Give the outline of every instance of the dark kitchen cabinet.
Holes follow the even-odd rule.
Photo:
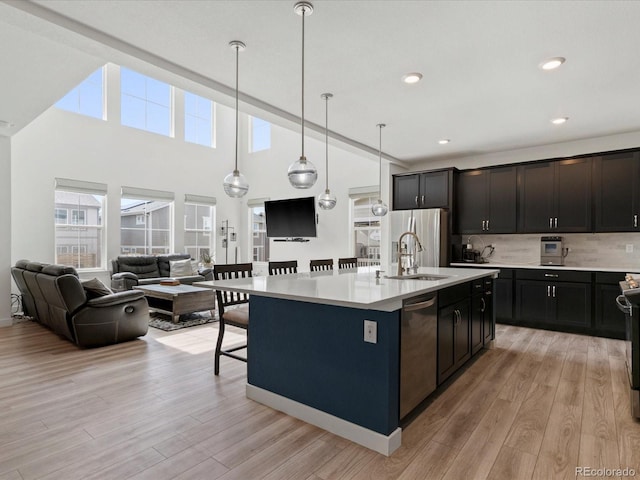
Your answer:
[[[456,229],[459,234],[493,233],[516,233],[517,170],[515,166],[502,167],[467,171],[457,173],[456,194]]]
[[[494,280],[494,291],[493,289],[495,314],[496,322],[505,323],[514,323],[513,306],[514,308],[514,284],[514,269],[501,269],[498,278]]]
[[[607,154],[594,158],[594,180],[595,212],[595,232],[611,232],[640,231],[640,153],[636,151]]]
[[[616,297],[621,294],[619,282],[624,280],[625,273],[601,272],[595,273],[594,290],[595,303],[594,314],[594,324],[595,334],[612,338],[625,339],[625,314],[616,307]]]
[[[590,157],[546,162],[540,162],[519,166],[518,171],[519,210],[518,215],[518,231],[523,233],[570,232],[588,232],[592,230],[591,213],[592,162]]]
[[[484,278],[472,281],[472,291],[470,321],[470,343],[471,355],[473,355],[494,339],[493,324],[493,280],[489,278]]]
[[[438,384],[440,384],[450,376],[471,357],[470,342],[470,315],[471,305],[470,284],[466,283],[443,290],[439,292],[439,303],[438,320]]]
[[[451,204],[453,173],[453,169],[425,172],[393,175],[393,210],[421,209],[434,208],[450,208]]]
[[[528,326],[580,332],[588,332],[591,327],[591,272],[585,272],[547,270],[517,270],[516,275],[516,315],[519,323]]]

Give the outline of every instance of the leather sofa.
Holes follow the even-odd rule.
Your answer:
[[[148,304],[142,292],[136,291],[94,295],[85,289],[73,267],[20,260],[11,269],[12,276],[22,295],[24,313],[61,336],[82,347],[97,347],[132,340],[147,333],[149,318]]]
[[[115,291],[129,290],[138,285],[145,285],[158,284],[164,279],[171,277],[170,264],[171,261],[185,260],[190,260],[190,254],[183,254],[147,255],[131,255],[119,256],[115,259],[111,260],[112,265],[111,288]],[[207,269],[197,274],[177,277],[181,284],[191,284],[198,281],[213,280],[213,276],[212,269]]]

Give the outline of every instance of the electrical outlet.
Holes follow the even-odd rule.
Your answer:
[[[632,244],[627,244],[626,247],[626,253],[633,253],[634,249],[634,245]]]
[[[369,320],[364,320],[364,341],[369,343],[373,343],[373,344],[377,343],[377,322]]]

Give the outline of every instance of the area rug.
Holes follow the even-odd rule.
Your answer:
[[[178,323],[173,323],[171,316],[156,312],[150,312],[150,317],[149,326],[166,331],[171,331],[205,324],[214,322],[218,320],[217,312],[213,317],[209,311],[197,312],[189,314],[181,315]]]

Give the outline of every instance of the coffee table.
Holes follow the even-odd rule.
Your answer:
[[[214,314],[215,304],[215,299],[214,290],[207,288],[196,287],[189,285],[177,285],[173,286],[157,285],[147,285],[145,286],[136,286],[135,289],[142,291],[147,299],[150,308],[165,314],[171,315],[174,323],[178,323],[180,315],[202,311],[209,310]]]

